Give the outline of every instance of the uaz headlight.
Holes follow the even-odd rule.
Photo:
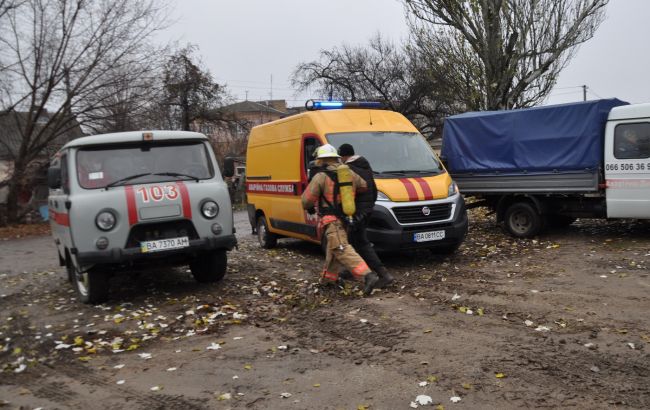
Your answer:
[[[101,211],[96,217],[96,225],[100,230],[104,231],[108,231],[114,228],[116,221],[116,217],[112,212],[108,211]]]
[[[219,207],[216,202],[209,200],[204,202],[201,206],[201,211],[204,217],[211,219],[217,216],[217,215],[219,211]]]

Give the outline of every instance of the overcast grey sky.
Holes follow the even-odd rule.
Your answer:
[[[271,94],[271,75],[273,81],[272,94],[274,99],[286,99],[290,105],[303,105],[306,95],[295,96],[288,80],[297,63],[317,58],[320,50],[334,47],[345,43],[351,45],[366,44],[371,36],[378,32],[386,38],[398,41],[408,36],[402,2],[394,0],[173,0],[175,24],[165,33],[165,38],[198,45],[204,63],[220,83],[226,83],[232,95],[239,100],[243,100],[248,90],[248,100],[269,99]],[[607,18],[593,39],[581,46],[576,56],[560,76],[558,83],[547,102],[558,103],[582,100],[582,84],[588,85],[588,99],[615,97],[634,103],[650,101],[650,47],[649,0],[610,0],[607,10]]]

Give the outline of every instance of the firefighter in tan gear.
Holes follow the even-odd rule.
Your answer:
[[[347,167],[340,163],[340,158],[335,147],[329,144],[325,144],[317,149],[316,154],[317,165],[325,170],[318,173],[311,181],[302,196],[302,204],[304,209],[311,211],[317,208],[320,218],[320,223],[327,242],[327,248],[325,266],[321,277],[325,280],[334,282],[338,280],[338,274],[341,270],[346,269],[353,274],[354,278],[364,282],[364,294],[370,294],[379,279],[376,273],[372,272],[366,263],[348,242],[346,227],[347,217],[343,209],[348,207],[351,201],[354,208],[354,191],[367,189],[366,182],[356,174],[348,169],[350,182],[345,181],[338,175],[339,167]],[[351,198],[346,196],[346,188],[350,186],[354,189],[350,190]]]

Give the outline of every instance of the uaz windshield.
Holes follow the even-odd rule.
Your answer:
[[[211,165],[206,147],[203,142],[186,142],[181,143],[158,145],[131,145],[104,147],[83,147],[77,153],[76,159],[78,180],[81,187],[88,189],[127,184],[138,184],[176,180],[196,180],[212,178],[214,171]]]
[[[369,162],[374,171],[378,173],[431,173],[438,174],[444,170],[429,145],[421,135],[416,133],[382,132],[355,132],[353,133],[339,133],[327,135],[328,142],[338,148],[345,143],[351,144],[354,148],[355,154],[364,156]]]

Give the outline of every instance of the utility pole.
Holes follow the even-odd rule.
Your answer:
[[[587,99],[587,86],[585,85],[582,86],[583,90],[583,101],[586,101]]]
[[[271,73],[270,78],[270,99],[272,102],[273,98],[273,76]]]

